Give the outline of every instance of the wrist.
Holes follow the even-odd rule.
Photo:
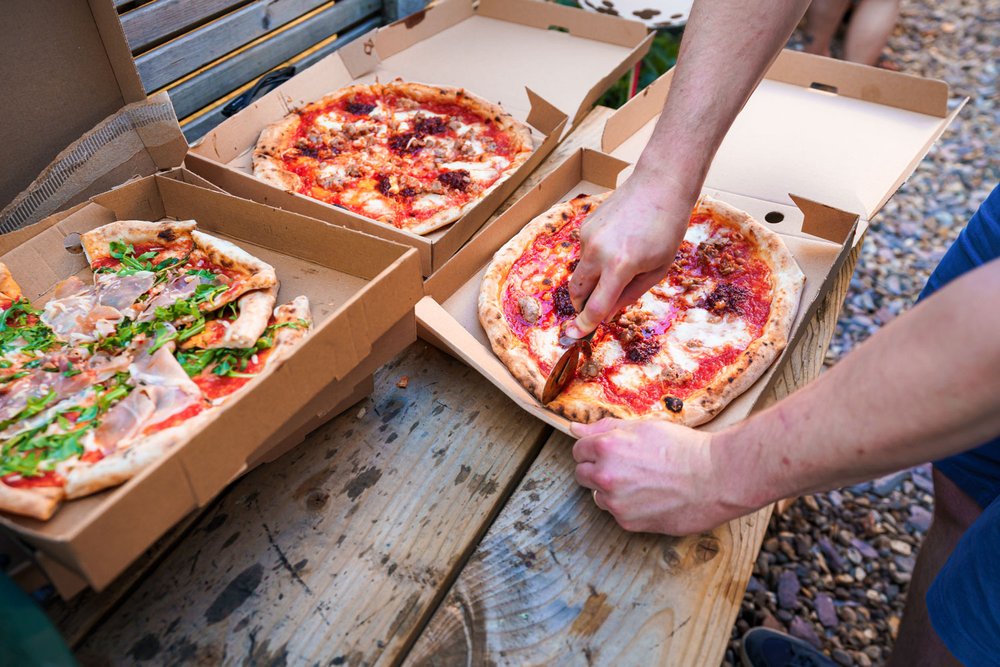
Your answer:
[[[720,432],[713,433],[709,445],[711,449],[711,459],[716,472],[715,478],[718,482],[718,490],[721,502],[730,508],[735,516],[740,516],[756,511],[782,496],[773,494],[777,487],[770,478],[763,459],[760,455],[760,448],[752,445],[741,426],[747,422],[743,422]]]

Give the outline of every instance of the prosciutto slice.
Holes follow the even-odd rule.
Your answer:
[[[59,283],[55,289],[55,298],[46,303],[40,318],[42,322],[51,328],[58,340],[75,344],[95,341],[114,332],[117,325],[124,317],[118,309],[99,303],[95,288],[86,286],[75,276]]]
[[[149,321],[155,318],[155,312],[157,307],[168,307],[179,301],[187,299],[194,295],[197,288],[202,282],[201,277],[197,275],[181,274],[170,280],[158,294],[149,301],[144,311],[139,317],[139,321]]]
[[[151,289],[154,285],[156,278],[156,273],[148,271],[139,271],[128,275],[120,275],[113,273],[99,273],[95,275],[97,302],[102,305],[110,307],[123,312],[129,309],[138,310],[134,308],[136,300]]]
[[[128,444],[143,433],[145,428],[159,423],[180,413],[201,401],[201,392],[197,385],[191,380],[172,354],[172,344],[165,345],[152,354],[148,353],[149,343],[137,351],[128,371],[136,387],[128,396],[108,411],[95,433],[95,444],[104,450]]]

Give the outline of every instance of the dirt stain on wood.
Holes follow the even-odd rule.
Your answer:
[[[264,569],[260,563],[254,563],[238,574],[216,598],[205,612],[204,617],[208,624],[212,625],[228,618],[230,614],[240,607],[256,591],[262,580]]]
[[[455,476],[454,485],[459,485],[466,481],[470,475],[471,471],[471,467],[466,465],[461,465],[459,473]]]
[[[591,586],[589,595],[580,613],[574,621],[569,631],[575,635],[588,637],[593,635],[607,619],[613,609],[607,602],[607,594],[597,592],[595,588]]]
[[[363,469],[344,486],[341,493],[346,493],[349,499],[353,501],[357,499],[365,490],[373,486],[382,477],[382,471],[374,466],[370,466]]]

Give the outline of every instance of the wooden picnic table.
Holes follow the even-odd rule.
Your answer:
[[[50,605],[49,613],[84,662],[407,665],[560,663],[710,665],[720,663],[772,510],[767,508],[701,535],[684,538],[626,533],[574,482],[571,439],[526,414],[476,372],[424,342],[417,342],[377,373],[373,395],[311,434],[300,447],[240,479],[205,509],[176,528],[107,590]],[[794,350],[770,399],[775,401],[818,375],[858,254],[858,244]],[[597,147],[609,109],[598,106],[511,198],[512,202],[579,146]]]

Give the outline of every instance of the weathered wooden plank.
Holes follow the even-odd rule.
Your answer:
[[[365,19],[377,15],[381,2],[377,0],[361,0],[357,2],[337,3],[317,13],[306,20],[279,31],[257,43],[228,56],[217,64],[168,89],[176,113],[181,119],[221,98],[247,82],[260,76],[315,44]]]
[[[250,4],[242,7],[208,24],[168,42],[137,57],[136,63],[140,76],[147,91],[158,89],[260,36],[265,34],[323,4],[329,0],[256,0]],[[341,0],[346,3],[359,2],[364,0]]]
[[[366,20],[337,35],[337,39],[317,49],[311,51],[301,58],[292,59],[290,64],[294,64],[299,70],[304,69],[362,35],[381,24],[381,18],[377,16]],[[184,121],[181,126],[188,141],[193,143],[226,118],[220,112],[227,102],[248,88],[250,84],[246,84],[218,100],[213,104],[211,108],[189,120]]]
[[[293,664],[329,663],[350,665],[394,662],[413,639],[548,433],[548,428],[527,416],[468,367],[419,342],[378,374],[375,394],[364,411],[345,414],[318,430],[299,449],[245,476],[79,649],[81,662],[152,660],[157,663],[269,663],[282,658]],[[406,389],[396,384],[403,375],[408,376]]]
[[[591,663],[610,664],[719,665],[771,513],[770,507],[701,535],[684,538],[632,534],[622,531],[608,514],[596,508],[589,493],[575,485],[571,438],[556,433],[548,442],[405,660],[406,665]],[[818,376],[861,246],[853,250],[789,360],[769,400],[776,400]]]
[[[138,53],[169,38],[187,31],[193,27],[220,15],[251,0],[157,0],[136,8],[121,15],[120,20],[130,47],[133,53]]]

